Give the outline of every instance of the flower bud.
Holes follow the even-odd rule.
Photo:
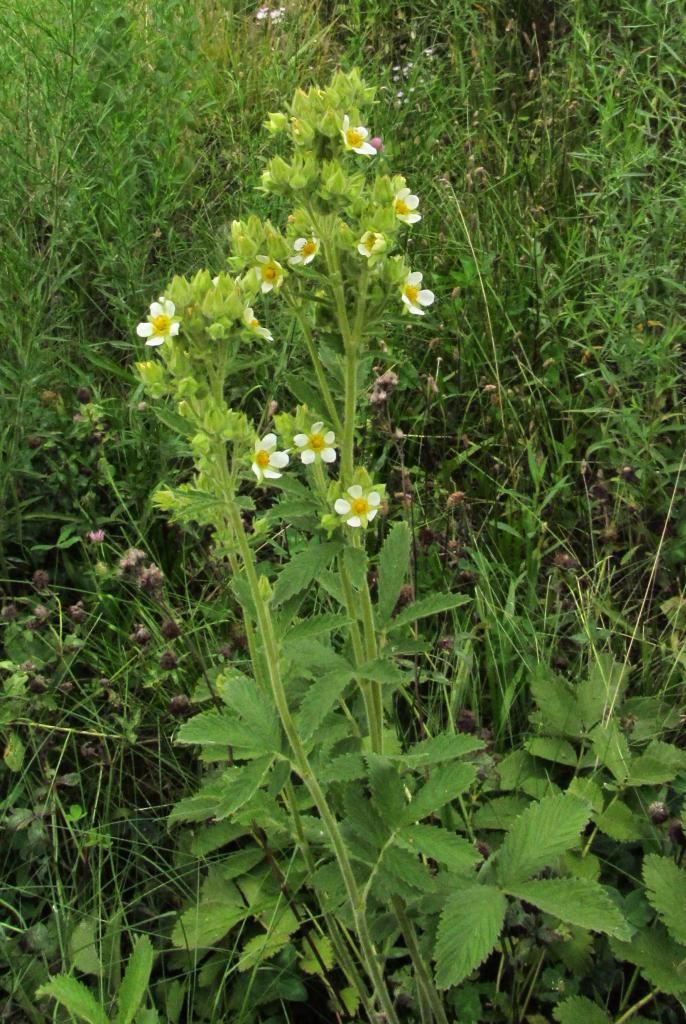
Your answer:
[[[667,807],[663,802],[655,801],[650,804],[648,808],[648,815],[653,824],[662,824],[669,818],[669,812]]]

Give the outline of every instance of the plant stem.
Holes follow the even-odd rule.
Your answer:
[[[227,514],[239,551],[255,609],[258,629],[262,639],[273,697],[281,723],[291,748],[295,768],[311,795],[330,839],[352,911],[364,965],[372,984],[377,1001],[383,1009],[389,1024],[399,1024],[391,996],[388,991],[368,929],[352,867],[338,823],[315,776],[291,715],[280,673],[278,649],[270,613],[262,595],[250,547],[240,514],[231,494],[227,494]]]
[[[430,1016],[426,1019],[434,1019],[440,1024],[448,1024],[443,1004],[427,970],[424,957],[419,947],[414,926],[407,914],[402,900],[396,895],[392,900],[393,909],[399,924],[414,967],[422,1017],[427,1010],[422,1008],[422,1004],[428,1004]]]
[[[641,1009],[644,1006],[654,998],[656,994],[655,992],[651,992],[639,1000],[634,1004],[613,1023],[616,1024],[622,1024]]]
[[[301,308],[296,301],[289,301],[289,306],[296,318],[300,326],[305,343],[317,380],[318,385],[334,430],[338,438],[342,435],[343,427],[320,360],[311,331]]]

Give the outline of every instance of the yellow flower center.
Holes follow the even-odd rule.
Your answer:
[[[357,516],[365,515],[368,511],[369,507],[366,498],[355,498],[351,503],[351,511]]]
[[[364,135],[357,129],[350,128],[346,132],[346,143],[351,148],[357,148],[361,146],[364,141]]]
[[[249,322],[249,326],[254,330],[258,329],[260,325],[260,321],[256,318],[253,317]]]
[[[373,250],[376,243],[377,235],[371,232],[363,242],[364,246],[371,255]]]
[[[168,334],[172,324],[172,318],[165,314],[160,314],[151,319],[152,324],[156,335],[164,335]]]
[[[264,265],[262,269],[262,276],[264,280],[269,281],[274,281],[278,276],[278,272],[276,268],[272,265]]]
[[[410,284],[406,284],[404,288],[404,293],[410,302],[410,303],[415,304],[417,300],[419,292],[419,288],[417,286]]]
[[[310,241],[306,241],[301,250],[303,256],[307,257],[316,253],[317,248],[316,243],[312,240],[308,240]]]
[[[309,441],[309,445],[312,450],[317,451],[321,451],[325,446],[324,436],[318,433],[310,434]]]
[[[262,449],[257,451],[255,455],[255,461],[258,466],[262,469],[266,468],[269,464],[270,456],[266,450]]]
[[[411,212],[410,208],[407,204],[403,198],[399,198],[395,200],[394,206],[396,214],[400,216],[405,216]]]

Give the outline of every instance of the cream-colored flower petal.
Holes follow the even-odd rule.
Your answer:
[[[164,337],[157,336],[149,338],[145,343],[147,347],[156,347],[162,345],[164,341]]]
[[[170,327],[170,336],[174,337],[179,334],[180,325],[178,321],[173,321]]]
[[[269,468],[265,468],[264,475],[265,479],[277,479],[281,478],[282,474],[281,473]]]
[[[256,476],[259,482],[263,477],[262,469],[254,461],[251,466],[252,470]]]
[[[354,528],[359,528],[363,524],[359,516],[353,516],[347,519],[347,525]]]
[[[174,317],[176,306],[171,300],[165,299],[163,303],[164,313],[170,317]]]
[[[314,451],[310,449],[304,449],[301,454],[301,460],[303,464],[307,465],[314,464],[316,456]]]
[[[152,323],[148,322],[142,322],[137,325],[136,332],[139,337],[145,338],[149,338],[153,334],[154,330]]]
[[[350,512],[351,508],[351,504],[346,499],[340,498],[335,501],[334,507],[335,511],[340,515],[346,515]]]
[[[334,444],[335,440],[335,433],[330,430],[324,434],[324,440],[325,444],[329,446]],[[318,424],[320,430],[323,424]]]
[[[375,491],[370,491],[367,497],[368,504],[374,508],[378,507],[381,502],[381,497],[379,493]]]
[[[271,454],[269,462],[270,466],[277,469],[281,469],[288,465],[289,461],[289,456],[286,452],[276,451]]]
[[[378,509],[373,508],[368,511],[366,519],[370,522],[373,520],[376,515],[378,511]]]
[[[425,316],[425,311],[421,308],[412,304],[408,304],[408,308],[410,313],[416,315]]]
[[[264,450],[268,451],[276,447],[277,439],[274,433],[270,432],[263,437],[258,443],[256,450]]]
[[[363,490],[360,484],[355,484],[348,488],[347,492],[353,499],[357,499],[363,497]]]
[[[421,283],[423,276],[422,272],[412,272],[408,274],[405,283],[416,286]]]
[[[153,302],[150,306],[150,316],[154,318],[161,315],[165,312],[161,303],[159,302]]]
[[[319,434],[323,427],[323,422],[320,421],[312,425],[310,432],[310,434]]]
[[[302,448],[306,446],[309,440],[308,435],[301,433],[295,435],[293,439],[295,444],[300,448]]]
[[[321,458],[324,462],[329,464],[335,462],[336,458],[336,451],[332,448],[324,448],[321,452]]]
[[[419,303],[426,306],[432,304],[435,298],[434,294],[431,290],[427,289],[422,289],[419,293],[417,298]]]

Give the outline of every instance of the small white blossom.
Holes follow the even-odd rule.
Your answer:
[[[367,258],[378,254],[384,251],[386,247],[386,238],[382,233],[371,231],[366,231],[361,238],[357,246],[357,250],[359,254]]]
[[[313,463],[319,458],[326,463],[333,463],[336,458],[336,452],[333,446],[335,442],[335,435],[333,431],[323,432],[323,421],[313,424],[308,434],[301,433],[294,436],[294,443],[301,451],[301,463],[308,465]]]
[[[261,285],[261,291],[266,294],[273,289],[278,290],[283,281],[284,275],[284,270],[278,262],[267,256],[259,255],[256,258],[259,265],[257,269]]]
[[[373,156],[377,155],[377,150],[367,140],[369,133],[366,127],[360,126],[351,128],[349,116],[346,114],[343,119],[343,123],[341,132],[346,150],[350,150],[360,155]]]
[[[361,485],[356,484],[347,489],[348,499],[344,498],[337,499],[334,506],[336,513],[346,518],[347,525],[354,528],[365,527],[371,522],[378,512],[381,501],[380,493],[372,489],[365,493]]]
[[[243,316],[243,320],[245,324],[250,330],[254,334],[259,337],[269,341],[273,341],[273,335],[268,329],[262,326],[259,320],[254,316],[254,312],[251,307],[247,307],[244,312]]]
[[[417,315],[424,315],[426,311],[422,308],[431,305],[434,301],[435,297],[433,291],[426,289],[420,289],[423,274],[417,272],[409,272],[400,292],[402,299],[410,313]]]
[[[142,322],[137,325],[136,332],[139,337],[146,339],[145,344],[152,347],[160,346],[165,340],[178,335],[180,327],[179,319],[175,315],[175,304],[161,296],[157,302],[153,302],[150,306],[150,313],[146,322]]]
[[[292,265],[307,265],[314,259],[318,252],[320,247],[320,242],[315,236],[308,238],[299,238],[295,240],[294,245],[295,255],[289,258],[288,262]]]
[[[416,212],[419,202],[419,198],[415,195],[411,194],[409,188],[402,188],[397,192],[393,202],[394,211],[397,218],[407,224],[414,224],[421,220],[421,215]]]
[[[275,434],[269,433],[256,443],[251,467],[256,476],[258,481],[278,479],[282,476],[281,471],[289,462],[289,455],[285,452],[276,450],[277,439]]]

